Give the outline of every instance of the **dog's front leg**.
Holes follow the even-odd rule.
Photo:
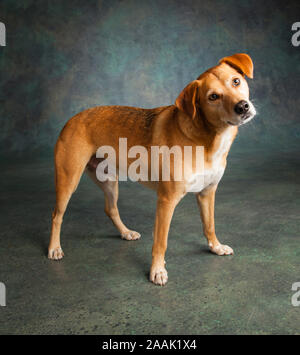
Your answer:
[[[150,273],[150,279],[153,283],[161,286],[165,285],[168,279],[168,275],[165,266],[165,254],[167,247],[167,242],[169,229],[174,210],[179,200],[174,197],[170,198],[171,197],[158,196],[156,214],[155,224],[154,231],[154,241],[152,251],[152,263]]]
[[[233,254],[233,250],[229,246],[221,244],[217,238],[215,232],[214,211],[215,197],[215,193],[217,188],[217,184],[204,191],[196,194],[198,205],[200,210],[203,227],[204,234],[207,239],[210,250],[214,253],[218,255],[228,255]]]

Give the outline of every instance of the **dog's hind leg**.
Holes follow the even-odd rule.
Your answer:
[[[103,190],[105,197],[105,212],[111,220],[119,232],[122,239],[129,240],[137,240],[142,236],[138,232],[130,230],[125,226],[120,217],[118,208],[117,204],[118,198],[118,180],[114,181],[109,181],[101,182],[97,179],[95,167],[89,164],[86,171],[93,181]]]
[[[71,144],[61,139],[59,139],[56,145],[55,154],[55,172],[56,194],[56,204],[52,216],[52,228],[48,252],[48,259],[58,260],[63,258],[64,254],[61,248],[60,238],[60,234],[63,217],[69,201],[79,182],[83,172],[93,152],[90,147],[86,146]]]

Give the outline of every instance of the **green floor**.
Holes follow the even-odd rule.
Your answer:
[[[0,307],[0,334],[7,334],[252,334],[300,334],[300,308],[291,306],[292,284],[300,280],[300,179],[299,152],[271,154],[258,153],[236,154],[230,157],[227,170],[217,192],[216,215],[217,234],[222,242],[230,245],[235,251],[235,256],[219,257],[209,253],[203,236],[195,198],[191,193],[177,207],[172,223],[166,260],[170,279],[166,287],[157,287],[147,281],[151,258],[152,232],[155,209],[155,194],[138,184],[124,183],[120,186],[120,212],[126,225],[142,233],[142,239],[133,243],[121,240],[103,211],[103,195],[85,176],[72,199],[65,217],[62,234],[62,244],[66,257],[60,262],[49,261],[46,257],[51,213],[54,202],[53,171],[51,159],[40,159],[35,161],[14,159],[1,166],[1,187],[0,280],[7,286],[7,307]]]

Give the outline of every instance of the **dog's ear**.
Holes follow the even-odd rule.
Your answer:
[[[199,95],[198,94],[198,90],[200,82],[198,80],[194,80],[185,87],[176,99],[175,104],[179,110],[183,111],[185,113],[193,119],[196,117],[197,113],[197,104],[198,104],[197,100]]]
[[[219,63],[223,63],[224,62],[231,66],[237,70],[244,75],[245,75],[252,79],[253,77],[253,64],[252,60],[249,55],[248,55],[244,53],[239,53],[231,56],[225,57],[220,60]]]

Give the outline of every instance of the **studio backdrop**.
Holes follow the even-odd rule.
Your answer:
[[[245,149],[263,148],[280,150],[295,149],[299,146],[300,126],[299,110],[300,104],[300,47],[292,45],[292,25],[299,20],[300,2],[268,0],[262,1],[222,1],[169,0],[159,1],[112,0],[36,1],[32,0],[16,1],[11,0],[0,2],[0,19],[6,27],[6,47],[0,47],[0,117],[1,121],[0,140],[2,156],[30,154],[34,151],[38,154],[51,154],[60,129],[70,117],[82,110],[97,105],[125,105],[149,108],[172,104],[182,89],[206,69],[214,65],[224,56],[242,52],[248,53],[254,61],[254,81],[248,80],[259,117],[249,127],[241,129],[239,136],[233,147],[233,153]]]

